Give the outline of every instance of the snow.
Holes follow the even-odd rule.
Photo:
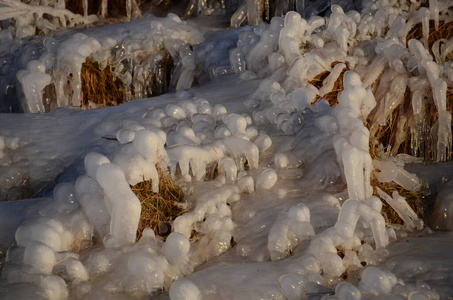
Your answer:
[[[238,27],[246,17],[251,25],[236,29],[207,28],[172,14],[160,19],[150,15],[127,23],[69,31],[44,40],[39,47],[25,49],[17,58],[14,75],[21,86],[20,100],[26,114],[2,114],[0,121],[0,190],[3,200],[20,200],[30,191],[39,191],[42,198],[1,202],[1,251],[8,250],[0,281],[0,298],[87,299],[118,298],[209,299],[368,299],[372,296],[411,299],[440,299],[452,294],[451,233],[432,232],[396,190],[390,196],[378,188],[379,197],[373,196],[372,175],[382,182],[394,182],[412,191],[418,191],[426,178],[437,177],[428,183],[437,197],[429,225],[434,229],[452,229],[452,214],[450,173],[438,175],[407,171],[406,164],[413,164],[417,158],[398,155],[391,149],[379,155],[381,160],[371,160],[370,137],[402,101],[407,88],[412,91],[413,121],[407,117],[398,119],[396,140],[405,141],[403,126],[411,126],[415,147],[423,148],[424,96],[429,89],[438,114],[437,124],[432,130],[436,146],[433,157],[437,162],[451,159],[451,114],[446,108],[446,91],[451,67],[429,54],[425,40],[404,42],[410,24],[421,19],[425,37],[430,18],[438,25],[442,9],[452,5],[434,1],[417,12],[413,2],[400,5],[386,1],[363,1],[362,14],[332,4],[330,17],[305,19],[294,11],[259,26],[258,1],[248,0],[231,19],[232,27]],[[105,63],[111,56],[116,59],[116,75],[128,85],[134,85],[134,97],[143,98],[148,65],[138,57],[155,53],[156,48],[164,47],[176,62],[172,80],[174,91],[161,96],[131,101],[120,106],[83,111],[78,108],[81,98],[81,65],[88,57]],[[154,192],[159,191],[159,169],[170,173],[185,192],[185,213],[170,221],[171,233],[166,237],[158,236],[147,228],[139,242],[135,240],[142,206],[129,186],[151,178]],[[55,111],[48,112],[40,97],[45,86],[52,82],[56,85]],[[345,68],[342,91],[338,96],[338,105],[331,108],[325,97]],[[25,17],[12,36],[1,32],[2,42],[15,43],[30,33]],[[393,207],[405,225],[388,224],[381,212],[384,203]],[[324,71],[330,71],[319,90],[308,82]],[[135,1],[127,1],[127,18],[137,14]],[[16,45],[0,49],[9,54]],[[206,173],[214,168],[218,171],[210,178]],[[132,90],[126,90],[127,100],[132,100]]]

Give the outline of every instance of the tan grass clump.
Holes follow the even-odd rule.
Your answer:
[[[99,106],[113,106],[118,105],[124,102],[123,84],[121,80],[115,77],[108,65],[102,70],[98,62],[87,58],[86,62],[82,66],[81,74],[82,86],[82,108],[90,108],[92,102],[93,103]]]
[[[387,182],[383,183],[376,179],[376,177],[372,174],[371,185],[373,188],[373,195],[380,198],[377,191],[377,187],[389,195],[392,195],[393,191],[397,191],[400,196],[404,197],[408,204],[421,220],[424,217],[427,206],[423,203],[422,199],[422,195],[421,191],[414,192],[403,188],[395,183],[391,182]],[[386,217],[388,224],[404,224],[403,220],[400,217],[392,207],[386,203],[387,202],[382,201],[383,206],[382,209],[382,214]]]
[[[436,31],[434,20],[429,20],[429,36],[427,40],[428,44],[428,48],[431,55],[433,55],[432,49],[433,43],[440,39],[450,39],[453,35],[453,21],[446,23],[442,20],[439,20],[439,25]],[[408,33],[406,37],[406,44],[409,40],[414,39],[421,40],[423,37],[423,30],[422,23],[416,23]]]
[[[338,104],[338,94],[342,91],[344,90],[343,81],[344,73],[350,69],[346,67],[342,71],[340,75],[336,81],[335,81],[333,89],[322,97],[324,98],[329,102],[330,106],[333,106]],[[309,83],[315,86],[315,87],[319,89],[323,86],[323,82],[327,77],[330,73],[329,71],[324,71],[313,78]],[[318,102],[321,98],[318,94],[312,104]],[[333,62],[331,65],[332,68],[340,62]]]
[[[185,210],[181,204],[184,198],[184,194],[181,188],[173,180],[169,174],[164,172],[159,169],[159,193],[154,193],[152,190],[152,181],[150,180],[141,182],[132,187],[132,191],[136,194],[141,203],[142,210],[139,224],[137,232],[137,241],[141,238],[144,228],[152,228],[156,234],[162,236],[170,234],[169,221],[182,214]]]

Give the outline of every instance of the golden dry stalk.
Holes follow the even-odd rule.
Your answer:
[[[343,81],[344,74],[349,68],[345,67],[347,68],[344,68],[335,82],[332,91],[329,92],[322,97],[324,98],[329,102],[330,106],[333,106],[338,104],[338,94],[342,91],[344,90]],[[327,77],[330,73],[329,71],[326,71],[319,74],[309,81],[309,83],[313,85],[317,88],[319,89],[323,86],[323,82]],[[320,100],[321,98],[318,94],[312,104],[314,104]],[[340,62],[333,62],[331,65],[332,68]]]
[[[118,105],[124,102],[124,98],[122,84],[121,80],[115,77],[110,69],[109,65],[101,70],[99,63],[88,58],[82,66],[81,72],[82,88],[82,108],[89,108],[90,102],[102,106],[113,106]]]
[[[389,195],[392,195],[393,191],[397,191],[399,195],[405,198],[408,205],[412,208],[419,218],[423,219],[426,207],[422,200],[420,191],[415,192],[405,189],[399,185],[392,182],[381,182],[372,174],[371,185],[373,188],[373,195],[380,198],[377,191],[377,187]],[[386,217],[389,224],[404,224],[403,220],[400,217],[392,207],[386,203],[387,202],[382,201],[383,206],[382,209],[382,214]]]
[[[446,23],[442,20],[439,20],[439,25],[436,31],[434,20],[429,20],[429,36],[427,41],[428,43],[428,49],[431,55],[433,55],[432,49],[433,43],[440,39],[450,39],[453,35],[453,21]],[[423,28],[422,23],[416,23],[408,33],[406,37],[406,44],[409,40],[414,39],[421,40],[423,37]]]
[[[152,180],[142,181],[131,188],[141,203],[142,210],[139,224],[137,232],[137,241],[140,239],[145,228],[151,228],[158,235],[165,235],[170,233],[169,222],[171,220],[182,214],[185,210],[182,205],[184,198],[184,194],[181,188],[173,180],[169,174],[158,169],[159,177],[159,193],[154,193],[152,187]]]

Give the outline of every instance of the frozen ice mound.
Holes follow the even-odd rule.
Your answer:
[[[434,2],[414,15],[406,14],[409,6],[415,11],[415,3],[400,4],[364,1],[364,12],[372,8],[373,16],[346,11],[334,4],[330,18],[313,17],[307,21],[294,11],[273,20],[270,25],[249,26],[230,33],[224,41],[210,41],[198,47],[188,48],[188,41],[201,40],[199,28],[172,15],[148,22],[128,40],[132,28],[110,32],[108,39],[92,32],[72,37],[77,43],[74,71],[87,55],[102,56],[102,51],[90,52],[101,47],[103,51],[122,41],[115,58],[127,63],[135,50],[163,44],[178,61],[174,86],[178,91],[170,101],[152,108],[143,104],[116,108],[114,116],[96,127],[96,134],[110,139],[100,153],[89,152],[85,157],[85,173],[73,183],[66,182],[56,187],[52,196],[56,207],[46,207],[43,218],[25,223],[16,231],[17,247],[12,249],[2,275],[7,295],[22,297],[24,293],[33,293],[36,297],[97,299],[104,297],[151,297],[169,290],[170,299],[198,299],[202,297],[237,299],[272,296],[297,300],[333,287],[337,298],[361,299],[366,294],[415,298],[430,290],[422,284],[417,287],[407,286],[390,271],[373,265],[385,258],[388,241],[396,238],[395,230],[387,228],[381,212],[382,201],[372,195],[370,176],[374,166],[379,167],[381,180],[391,180],[414,190],[418,187],[416,178],[407,173],[395,162],[383,161],[373,164],[369,152],[370,132],[363,123],[369,116],[373,125],[383,124],[401,101],[407,88],[430,87],[439,113],[437,155],[441,159],[449,153],[448,112],[444,110],[445,76],[441,72],[450,68],[434,61],[422,42],[411,41],[407,50],[403,41],[412,22],[422,21],[425,37],[430,18],[436,20],[440,3]],[[171,221],[172,233],[164,240],[148,228],[139,241],[135,241],[141,205],[129,186],[145,179],[152,179],[154,192],[158,191],[158,168],[169,171],[186,192],[188,211]],[[194,79],[197,68],[208,70],[201,81],[218,80],[226,73],[237,73],[236,82],[257,80],[253,90],[243,99],[245,110],[251,113],[228,112],[225,106],[205,100],[212,92],[186,91]],[[423,226],[400,196],[379,195],[401,215],[408,228],[415,229]],[[352,70],[345,72],[338,105],[332,109],[322,96],[330,92],[345,66]],[[90,241],[94,235],[98,241],[85,255],[76,255],[74,247],[80,237]],[[411,103],[418,121],[423,120],[420,89]],[[342,275],[361,271],[361,281],[339,283]],[[325,71],[330,73],[319,89],[308,82]],[[42,65],[32,60],[25,72],[42,73]],[[448,197],[441,194],[439,214],[449,210]],[[45,50],[52,54],[59,54],[64,46],[50,43]],[[325,206],[336,213],[331,223],[323,214]],[[5,140],[0,149],[6,158],[12,149]],[[128,83],[141,83],[143,79],[129,74]],[[375,98],[370,86],[381,76]],[[409,72],[420,75],[419,81],[405,78]],[[319,189],[334,191],[336,196],[320,194]],[[401,119],[397,125],[401,132],[408,120]],[[255,12],[250,6],[249,16],[253,20]],[[38,90],[45,82],[35,82]]]

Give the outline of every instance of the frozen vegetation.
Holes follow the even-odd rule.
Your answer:
[[[42,10],[32,13],[30,5],[10,0],[0,0],[0,35],[2,111],[7,111],[13,89],[25,114],[0,114],[0,250],[7,251],[0,278],[0,298],[7,299],[199,299],[446,299],[453,294],[452,233],[434,232],[420,219],[397,189],[391,193],[371,184],[373,178],[382,183],[390,182],[415,193],[428,186],[434,193],[439,191],[429,225],[434,229],[452,230],[453,197],[450,179],[452,153],[451,112],[447,92],[453,81],[452,39],[445,39],[428,49],[429,23],[437,27],[452,21],[452,2],[433,0],[423,5],[417,1],[364,0],[353,10],[345,5],[332,5],[326,17],[292,11],[262,24],[258,11],[261,1],[245,1],[232,16],[232,29],[206,27],[171,14],[162,19],[149,15],[127,23],[74,29],[72,25],[96,22],[98,17],[71,14],[60,1],[38,1]],[[152,180],[154,193],[159,191],[159,169],[169,173],[184,190],[186,212],[171,221],[171,233],[163,238],[147,228],[138,242],[135,239],[142,206],[130,187],[143,180]],[[81,110],[81,68],[86,59],[94,60],[122,80],[127,103],[115,107]],[[167,51],[175,63],[169,86],[175,91],[155,98],[143,98],[160,52]],[[225,9],[225,4],[191,0],[185,16]],[[376,145],[379,128],[394,121],[396,130],[394,146]],[[405,224],[390,224],[382,213],[383,205],[392,207]],[[409,31],[420,22],[422,37],[405,42]],[[342,88],[333,106],[326,98],[340,80]],[[441,162],[430,169],[413,166],[423,158]],[[136,1],[126,1],[128,20],[137,12]],[[398,153],[398,147],[409,138],[411,155]],[[53,84],[55,95],[47,98],[42,95],[48,85]],[[321,85],[316,87],[312,80],[326,71]],[[430,125],[428,103],[438,119]],[[32,37],[37,29],[53,35]],[[402,105],[408,92],[411,96],[405,112]],[[276,15],[287,12],[291,7],[278,7]],[[106,0],[102,2],[101,18],[105,13]],[[250,25],[239,27],[246,19]]]

